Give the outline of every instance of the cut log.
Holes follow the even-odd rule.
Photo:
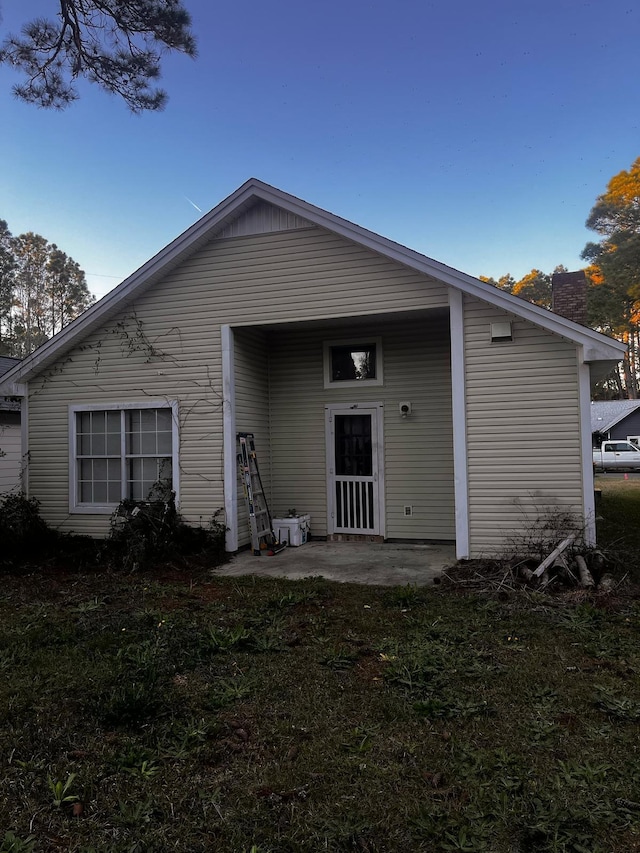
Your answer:
[[[521,579],[526,583],[530,583],[533,579],[534,575],[533,576],[533,571],[526,566],[524,564],[518,568],[518,574]]]
[[[556,571],[559,578],[568,586],[574,586],[579,582],[573,571],[565,554],[562,554],[556,561],[552,568]]]
[[[571,535],[561,542],[558,546],[538,567],[533,573],[535,577],[540,577],[548,567],[552,566],[561,553],[574,542],[576,537],[575,535]]]
[[[594,587],[595,583],[592,575],[587,566],[585,559],[580,555],[576,555],[575,560],[579,575],[580,586],[584,588],[589,588]]]
[[[602,592],[611,592],[616,585],[616,581],[614,577],[608,573],[604,573],[601,578],[598,586],[598,590]]]

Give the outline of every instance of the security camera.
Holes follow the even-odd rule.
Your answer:
[[[410,402],[401,402],[399,405],[399,411],[402,417],[405,418],[412,413],[412,407]]]

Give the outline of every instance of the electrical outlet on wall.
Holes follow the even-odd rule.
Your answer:
[[[404,505],[404,516],[407,517],[411,517],[413,514],[413,506],[409,505]]]

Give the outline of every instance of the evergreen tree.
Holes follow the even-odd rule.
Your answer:
[[[12,236],[5,221],[0,220],[0,354],[24,357],[58,332],[90,305],[92,298],[88,290],[84,274],[77,263],[58,248],[39,235],[29,232],[16,237]]]
[[[167,99],[166,92],[153,86],[160,75],[160,64],[163,54],[174,50],[195,58],[197,46],[190,30],[191,18],[179,0],[136,0],[130,3],[119,0],[58,0],[59,8],[54,19],[38,18],[25,24],[20,36],[9,35],[0,46],[0,60],[26,73],[26,82],[14,87],[14,92],[19,98],[42,107],[64,108],[78,97],[75,81],[83,78],[122,98],[134,113],[163,109]]]
[[[13,296],[13,287],[15,267],[15,260],[12,245],[12,236],[5,221],[0,219],[0,355],[9,355],[11,347],[11,312]]]

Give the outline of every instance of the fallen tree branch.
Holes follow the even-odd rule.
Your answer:
[[[543,575],[544,571],[553,564],[560,554],[574,542],[576,537],[575,535],[571,535],[561,542],[557,547],[538,567],[533,573],[534,577],[539,577]]]

